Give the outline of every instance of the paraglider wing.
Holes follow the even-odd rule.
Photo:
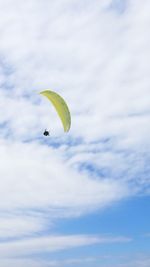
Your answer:
[[[65,101],[61,96],[54,92],[49,90],[46,90],[39,93],[42,95],[43,95],[49,99],[55,108],[62,122],[63,126],[65,132],[68,132],[70,128],[71,124],[71,117],[69,109]]]

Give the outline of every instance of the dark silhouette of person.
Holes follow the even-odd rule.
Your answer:
[[[47,131],[46,128],[43,134],[43,135],[48,136],[49,136],[49,131]]]

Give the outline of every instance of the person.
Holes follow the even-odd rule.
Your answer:
[[[46,128],[43,134],[43,135],[48,136],[49,136],[49,131],[47,131]]]

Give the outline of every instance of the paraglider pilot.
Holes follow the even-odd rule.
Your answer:
[[[46,128],[43,134],[43,135],[48,136],[49,136],[49,131],[47,131]]]

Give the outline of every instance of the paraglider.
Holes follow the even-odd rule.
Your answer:
[[[47,90],[40,92],[40,94],[46,97],[52,103],[55,108],[58,115],[61,121],[63,126],[64,132],[68,132],[70,130],[71,124],[71,117],[69,109],[66,102],[65,101],[60,95],[53,91]],[[49,133],[46,129],[43,134],[46,136],[49,136]]]
[[[47,131],[46,128],[43,134],[43,135],[48,136],[49,136],[49,131]]]

